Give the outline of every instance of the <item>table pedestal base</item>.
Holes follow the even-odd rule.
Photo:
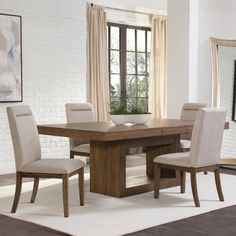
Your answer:
[[[124,197],[151,191],[153,190],[153,159],[158,155],[167,153],[176,152],[179,150],[179,142],[180,138],[179,135],[173,135],[171,136],[163,136],[160,138],[156,137],[152,137],[129,140],[107,141],[106,142],[100,141],[91,141],[90,160],[90,191],[92,192],[114,197]],[[147,175],[126,176],[126,149],[133,147],[146,147],[146,169]],[[163,170],[162,176],[163,180],[161,182],[161,188],[165,188],[179,185],[179,176],[175,172],[167,170]]]

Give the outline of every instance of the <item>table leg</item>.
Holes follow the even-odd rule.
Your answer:
[[[173,136],[167,136],[162,138],[165,139],[169,142],[169,144],[157,146],[151,146],[146,148],[146,172],[148,177],[153,178],[154,174],[154,166],[153,159],[159,155],[170,153],[178,152],[180,149],[180,135],[177,135]],[[175,177],[175,173],[173,171],[169,170],[162,170],[161,175],[162,179],[164,177]]]
[[[91,141],[90,146],[91,147],[90,154],[90,191],[93,192],[115,197],[121,197],[125,196],[126,173],[125,164],[126,152],[125,141],[113,141],[105,142],[95,141]]]

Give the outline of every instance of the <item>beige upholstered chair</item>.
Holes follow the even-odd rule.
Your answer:
[[[65,105],[66,109],[66,115],[68,124],[69,123],[76,123],[91,122],[95,121],[94,113],[92,107],[90,103],[69,103]],[[69,139],[70,147],[70,158],[74,158],[74,155],[84,156],[89,157],[90,155],[90,146],[89,141],[78,138],[71,138]]]
[[[180,119],[183,120],[189,120],[194,121],[196,116],[197,111],[201,108],[203,108],[207,107],[207,104],[203,103],[185,103],[182,108]],[[190,150],[191,142],[191,134],[182,134],[181,137],[180,143],[181,151],[185,152]]]
[[[191,148],[190,152],[184,152],[161,155],[154,159],[154,197],[159,199],[160,172],[160,168],[165,168],[180,171],[180,177],[181,193],[185,193],[185,172],[190,172],[191,178],[191,183],[193,196],[196,208],[200,206],[197,189],[196,174],[197,172],[208,171],[214,171],[216,185],[220,201],[224,201],[224,199],[221,187],[218,162],[219,162],[221,148],[226,114],[226,110],[223,108],[203,108],[198,111],[194,124],[192,136]]]
[[[26,105],[22,105],[9,107],[8,106],[7,111],[10,128],[14,150],[16,167],[16,188],[14,200],[11,212],[15,213],[17,208],[20,196],[22,183],[22,178],[34,178],[34,185],[31,200],[32,204],[35,200],[39,182],[39,178],[61,178],[63,185],[63,194],[64,216],[69,217],[68,200],[68,181],[70,176],[77,174],[79,175],[80,204],[80,206],[84,205],[84,192],[83,188],[84,180],[84,164],[81,160],[61,159],[41,159],[41,150],[39,137],[36,124],[30,108]]]

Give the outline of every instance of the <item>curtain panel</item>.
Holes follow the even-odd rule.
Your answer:
[[[95,117],[97,121],[107,121],[108,119],[109,92],[108,62],[107,37],[107,25],[106,14],[103,7],[93,4],[87,4],[87,102],[91,103],[94,109]]]
[[[152,34],[151,45],[151,70],[150,75],[149,106],[149,110],[151,113],[152,118],[166,118],[167,114],[167,35],[166,28],[167,22],[166,17],[153,16],[152,20],[151,29]]]

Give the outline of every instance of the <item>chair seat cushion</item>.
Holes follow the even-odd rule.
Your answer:
[[[178,166],[187,167],[191,167],[191,163],[190,154],[189,152],[184,152],[186,153],[180,152],[182,153],[174,153],[161,155],[156,157],[154,160],[155,163],[160,163],[169,165]]]
[[[181,149],[190,149],[191,145],[191,140],[189,140],[181,139],[180,141],[180,145]]]
[[[55,159],[43,159],[36,161],[30,163],[26,165],[21,168],[20,172],[40,173],[60,174],[69,174],[81,168],[85,165],[83,161],[76,159],[59,159],[53,158]]]
[[[90,153],[90,144],[81,144],[71,149],[71,151],[85,153]]]

